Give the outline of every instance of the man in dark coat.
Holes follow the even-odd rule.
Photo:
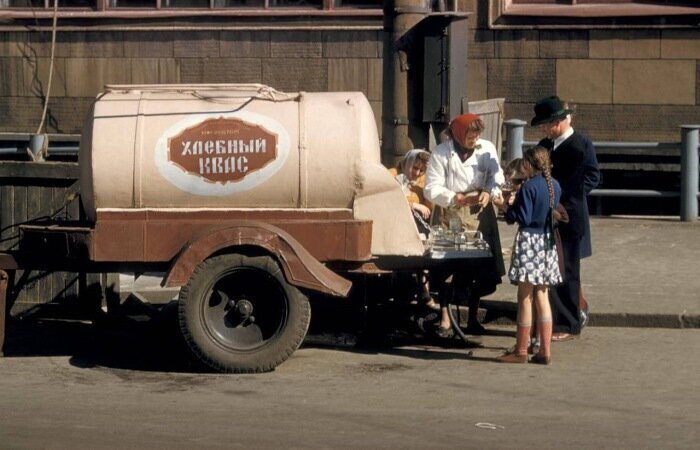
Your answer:
[[[580,261],[583,251],[586,256],[591,255],[589,218],[586,200],[587,194],[598,184],[600,177],[594,146],[589,138],[575,131],[571,126],[571,111],[556,95],[539,100],[534,107],[535,116],[531,122],[531,126],[539,126],[546,138],[538,143],[551,151],[552,175],[560,183],[562,190],[561,203],[564,207],[568,216],[568,221],[559,223],[564,257],[564,282],[553,289],[549,293],[553,319],[553,341],[562,341],[575,338],[580,334],[582,323],[579,301],[581,289],[580,278]]]
[[[594,147],[591,145],[586,153],[586,158],[584,162],[585,169],[584,184],[586,199],[583,204],[586,210],[584,215],[588,216],[588,206],[587,197],[593,189],[597,187],[601,179]],[[580,258],[583,259],[592,256],[592,246],[589,220],[585,221],[585,230],[584,235],[581,241]],[[579,301],[581,321],[582,328],[588,323],[588,304],[584,296],[582,287],[579,292],[580,296]]]

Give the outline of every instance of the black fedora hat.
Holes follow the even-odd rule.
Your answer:
[[[573,112],[571,109],[566,108],[561,99],[557,96],[548,96],[550,97],[543,98],[537,101],[534,107],[535,117],[532,118],[531,122],[531,126],[536,126],[545,123],[551,122],[565,118],[569,114]]]

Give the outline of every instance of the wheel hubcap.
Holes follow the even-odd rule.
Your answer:
[[[255,320],[255,316],[254,318],[253,313],[254,308],[252,303],[246,299],[242,299],[237,302],[232,301],[234,300],[229,301],[232,307],[232,311],[236,314],[237,318],[243,323],[247,322],[252,324]]]
[[[258,348],[266,344],[283,330],[287,320],[289,304],[284,290],[277,279],[264,270],[247,267],[239,267],[223,273],[212,281],[207,299],[202,305],[202,316],[206,331],[219,345],[234,351],[246,351]]]

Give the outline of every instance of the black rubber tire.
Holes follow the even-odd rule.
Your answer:
[[[310,305],[307,297],[295,287],[289,284],[276,261],[271,256],[249,256],[237,254],[226,254],[207,259],[197,267],[186,286],[182,287],[178,303],[178,313],[180,328],[184,338],[194,355],[207,366],[217,371],[233,373],[253,373],[270,371],[283,362],[300,346],[307,332],[310,321]],[[249,308],[252,312],[253,322],[246,315]]]

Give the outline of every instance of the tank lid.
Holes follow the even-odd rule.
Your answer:
[[[299,93],[285,93],[263,84],[250,84],[140,84],[122,85],[110,84],[105,86],[105,91],[109,93],[136,93],[140,92],[145,93],[188,93],[207,98],[236,97],[253,97],[262,99],[277,100],[289,100],[298,98],[301,94]]]

